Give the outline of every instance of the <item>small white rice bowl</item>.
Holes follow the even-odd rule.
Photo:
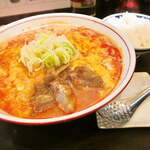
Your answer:
[[[115,14],[107,17],[103,19],[105,21],[111,24],[116,27],[125,34],[132,44],[133,46],[136,50],[140,49],[150,49],[150,16],[134,13],[130,13],[126,12],[126,13]]]

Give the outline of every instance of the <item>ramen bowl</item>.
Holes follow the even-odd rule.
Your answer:
[[[119,94],[120,94],[130,81],[134,72],[136,61],[135,51],[134,51],[133,47],[127,38],[116,28],[105,22],[100,19],[93,17],[84,15],[69,13],[55,13],[51,14],[47,14],[35,16],[16,21],[5,26],[0,29],[0,41],[2,41],[8,38],[24,32],[32,30],[34,28],[40,28],[38,27],[49,25],[50,22],[65,22],[65,23],[77,26],[83,26],[90,29],[95,30],[106,35],[111,39],[121,48],[122,58],[122,63],[123,65],[120,78],[117,84],[113,90],[102,100],[82,110],[65,115],[61,116],[44,119],[40,119],[36,118],[32,119],[33,118],[29,119],[24,118],[16,117],[7,113],[3,111],[0,112],[0,119],[6,121],[19,124],[35,125],[50,124],[58,123],[68,121],[82,117],[96,111],[97,110],[105,105],[111,101]]]

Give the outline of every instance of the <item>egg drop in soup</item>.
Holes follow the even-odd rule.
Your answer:
[[[122,55],[121,48],[108,36],[89,28],[82,26],[78,26],[63,24],[53,24],[37,28],[21,33],[0,43],[0,109],[13,116],[24,118],[40,119],[57,117],[62,116],[80,111],[92,106],[101,101],[110,94],[120,80],[123,67],[122,60]]]

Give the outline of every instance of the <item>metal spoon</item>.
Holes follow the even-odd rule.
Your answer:
[[[149,87],[145,89],[133,97],[121,100],[113,101],[100,109],[97,111],[100,116],[106,120],[112,123],[114,123],[120,125],[121,125],[129,121],[136,110],[139,106],[150,94],[150,87]]]

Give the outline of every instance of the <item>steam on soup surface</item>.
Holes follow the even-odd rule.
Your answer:
[[[28,31],[18,35],[7,41],[1,42],[0,49],[0,108],[10,114],[18,117],[27,118],[48,118],[60,116],[76,112],[87,108],[102,100],[114,89],[120,78],[122,70],[122,56],[121,49],[117,46],[115,42],[105,35],[101,33],[85,27],[81,27],[65,25],[59,25],[55,24]]]

